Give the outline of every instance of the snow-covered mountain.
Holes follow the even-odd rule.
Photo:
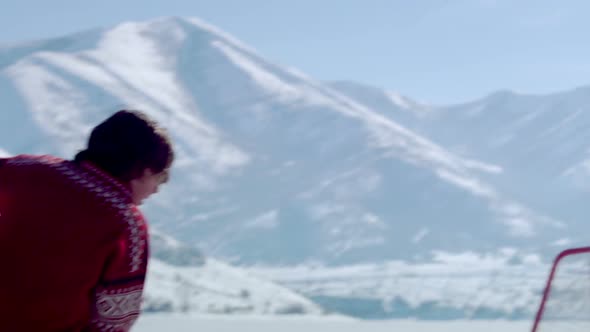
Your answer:
[[[556,240],[568,233],[564,223],[531,208],[497,188],[480,175],[479,169],[497,167],[462,157],[401,125],[396,119],[289,68],[275,66],[229,35],[196,19],[165,18],[147,22],[125,23],[108,30],[96,30],[54,40],[0,49],[0,95],[4,108],[0,125],[0,143],[11,152],[50,152],[69,157],[82,147],[88,129],[116,109],[127,106],[144,110],[171,130],[179,157],[170,186],[146,208],[152,223],[182,240],[200,244],[208,253],[245,262],[297,263],[316,260],[335,264],[428,256],[432,250],[488,250],[507,245],[525,247]],[[411,106],[408,100],[397,96],[397,104]]]
[[[151,224],[184,242],[198,245],[208,255],[245,264],[323,266],[330,270],[363,265],[405,267],[418,278],[408,284],[402,280],[384,293],[378,291],[384,276],[378,275],[365,285],[346,273],[355,296],[399,296],[403,303],[416,303],[405,293],[431,276],[432,288],[445,287],[450,291],[433,294],[424,303],[445,304],[457,295],[467,279],[489,281],[489,269],[477,270],[471,279],[436,278],[427,267],[458,269],[443,257],[475,257],[471,265],[507,250],[515,257],[531,257],[544,262],[561,246],[581,243],[590,227],[582,222],[586,212],[581,189],[569,190],[579,185],[588,168],[584,126],[585,89],[553,96],[521,96],[503,92],[468,104],[445,107],[428,106],[391,92],[350,83],[324,84],[291,68],[276,66],[228,34],[197,19],[167,18],[144,22],[134,22],[50,40],[0,48],[0,148],[7,153],[53,153],[67,158],[82,148],[90,128],[118,109],[127,107],[144,110],[170,130],[178,155],[171,182],[144,208]],[[178,253],[175,240],[156,236],[155,263],[151,289],[162,292],[153,299],[154,306],[199,307],[201,302],[171,298],[182,283],[197,293],[206,288],[229,301],[230,310],[249,307],[276,313],[289,305],[264,306],[273,286],[253,286],[257,291],[239,286],[217,294],[219,284],[204,287],[199,275],[233,274],[231,268],[190,250]],[[332,293],[325,280],[290,283],[277,276],[277,281],[319,299]],[[516,272],[527,268],[526,262],[515,258]],[[564,181],[543,181],[548,174]],[[327,306],[332,310],[340,305],[329,300]],[[453,307],[467,315],[461,303]],[[300,299],[281,303],[307,303]]]
[[[329,85],[352,96],[359,102],[379,110],[384,115],[392,119],[397,119],[405,126],[420,134],[441,144],[470,162],[486,181],[502,192],[516,199],[534,210],[564,222],[568,229],[567,236],[553,243],[572,246],[588,244],[586,217],[590,212],[585,203],[590,186],[589,156],[590,146],[590,87],[582,87],[568,91],[544,95],[528,95],[507,91],[500,91],[478,100],[462,104],[442,107],[424,106],[408,100],[402,105],[389,97],[392,92],[352,82],[336,82]]]
[[[488,161],[499,166],[503,171],[490,179],[495,185],[527,205],[566,222],[570,229],[568,238],[572,244],[588,245],[589,237],[584,235],[588,229],[587,217],[590,211],[586,204],[590,180],[589,164],[590,142],[590,87],[582,87],[573,90],[541,96],[520,94],[506,91],[496,93],[474,102],[439,109],[438,115],[423,125],[429,136],[468,157]]]

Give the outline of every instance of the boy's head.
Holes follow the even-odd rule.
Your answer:
[[[123,110],[117,112],[93,129],[89,138],[87,148],[76,155],[76,161],[89,161],[122,182],[128,184],[132,192],[134,203],[139,204],[146,198],[157,191],[159,185],[167,181],[169,170],[174,158],[174,154],[171,142],[166,132],[142,112]]]

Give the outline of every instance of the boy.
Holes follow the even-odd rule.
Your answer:
[[[159,186],[167,181],[174,154],[170,140],[165,131],[141,112],[124,110],[116,113],[92,130],[86,149],[78,153],[74,160],[65,160],[50,156],[21,155],[11,158],[0,159],[0,261],[2,265],[0,276],[0,331],[128,331],[139,316],[148,259],[148,236],[147,225],[138,207],[144,200],[157,191]]]

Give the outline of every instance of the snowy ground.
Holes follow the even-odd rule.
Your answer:
[[[229,316],[190,316],[179,314],[152,314],[143,316],[131,332],[156,332],[167,331],[182,332],[186,331],[245,332],[251,331],[262,332],[297,332],[301,331],[308,332],[356,332],[360,331],[383,332],[399,331],[408,332],[469,332],[473,331],[484,332],[526,332],[531,330],[531,323],[526,321],[483,321],[479,320],[473,321],[462,320],[452,321],[425,321],[403,320],[373,321],[359,321],[346,318],[281,317]]]

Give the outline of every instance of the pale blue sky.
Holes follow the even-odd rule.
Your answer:
[[[223,29],[256,49],[271,61],[297,68],[320,80],[353,80],[393,90],[420,101],[436,103],[460,102],[481,97],[500,88],[530,93],[544,93],[569,89],[590,83],[590,1],[578,0],[547,1],[543,0],[324,0],[214,0],[120,1],[110,0],[93,1],[53,0],[3,0],[0,15],[0,44],[52,37],[95,27],[107,27],[124,21],[148,19],[165,16],[198,17]]]

